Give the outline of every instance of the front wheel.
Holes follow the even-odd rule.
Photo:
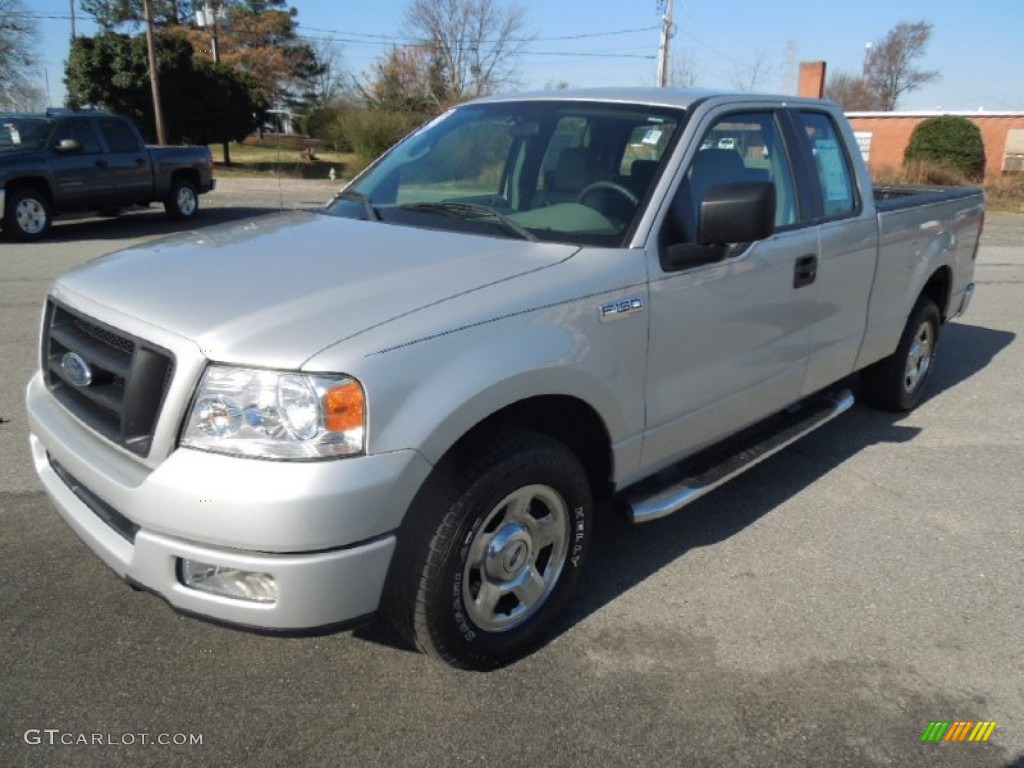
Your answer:
[[[187,220],[193,218],[198,214],[199,204],[197,192],[193,183],[186,179],[176,179],[172,183],[169,195],[164,203],[165,209],[170,218],[178,221]]]
[[[441,464],[408,513],[410,517],[402,531],[385,599],[392,622],[406,639],[425,652],[453,666],[470,669],[489,669],[505,665],[531,652],[542,643],[577,587],[590,544],[593,508],[587,475],[574,455],[560,443],[544,435],[520,428],[503,428],[474,439]]]
[[[7,195],[6,209],[3,213],[3,231],[12,240],[25,242],[41,239],[51,225],[51,212],[49,202],[45,195],[30,187],[16,188]]]
[[[940,312],[934,301],[927,297],[921,297],[909,317],[896,351],[890,356],[865,369],[862,375],[862,394],[867,403],[883,410],[898,412],[905,412],[914,409],[923,401],[928,384],[933,375],[939,349],[939,335],[941,324]]]

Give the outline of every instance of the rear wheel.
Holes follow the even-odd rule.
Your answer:
[[[501,428],[474,439],[442,463],[410,509],[408,521],[403,527],[386,596],[387,610],[397,629],[411,644],[453,666],[472,669],[487,669],[501,666],[522,657],[541,645],[573,593],[580,578],[591,538],[592,502],[587,477],[577,458],[560,443],[542,434],[517,428]]]
[[[12,240],[26,242],[41,238],[47,231],[51,223],[51,212],[49,202],[45,195],[30,187],[22,187],[11,190],[7,196],[3,220],[4,233]]]
[[[909,411],[917,407],[923,400],[934,370],[939,348],[939,337],[941,318],[937,305],[929,297],[921,297],[909,317],[897,349],[892,355],[867,368],[862,375],[862,394],[867,403],[881,409],[896,412]]]
[[[198,214],[199,202],[196,188],[192,182],[183,178],[177,178],[172,183],[170,192],[164,203],[165,209],[169,217],[174,220],[181,221],[193,218]]]

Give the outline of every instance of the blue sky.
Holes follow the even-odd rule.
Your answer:
[[[928,20],[934,24],[932,39],[920,66],[941,71],[941,80],[903,98],[901,109],[1024,110],[1024,69],[1018,63],[1024,25],[1024,0],[977,0],[969,5],[948,0],[860,0],[854,4],[819,0],[787,0],[773,4],[762,0],[675,0],[676,35],[672,43],[674,62],[686,62],[700,86],[734,88],[738,79],[748,81],[757,67],[757,91],[788,92],[795,81],[787,78],[787,60],[826,60],[830,71],[859,72],[866,42],[879,39],[898,22]],[[660,21],[656,0],[550,0],[524,3],[528,27],[536,37],[518,63],[523,88],[539,88],[563,80],[576,87],[654,85]],[[358,77],[392,44],[404,42],[403,17],[408,0],[375,0],[371,3],[342,0],[293,0],[303,35],[338,40],[347,72]],[[70,0],[25,0],[25,7],[38,18],[41,45],[52,103],[60,104],[64,93],[62,79],[70,32]],[[78,12],[78,33],[91,34],[96,29]]]

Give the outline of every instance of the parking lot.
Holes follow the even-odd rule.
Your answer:
[[[930,400],[904,419],[859,407],[676,516],[638,527],[604,515],[582,593],[550,645],[516,665],[488,674],[454,672],[408,650],[382,625],[321,637],[277,638],[231,630],[178,615],[156,597],[128,589],[85,547],[53,511],[31,471],[22,394],[36,362],[37,323],[49,281],[62,271],[97,255],[181,229],[155,208],[113,220],[88,218],[59,222],[45,242],[0,245],[0,762],[0,766],[578,766],[1024,766],[1024,398],[1019,397],[1024,373],[1024,215],[990,214],[977,269],[977,293],[969,314],[944,328],[941,357]],[[323,202],[337,183],[226,178],[208,198],[198,226]],[[988,743],[920,742],[930,721],[997,721]]]

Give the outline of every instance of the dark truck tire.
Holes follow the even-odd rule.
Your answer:
[[[52,221],[52,216],[50,204],[46,196],[32,187],[16,187],[8,192],[3,217],[3,232],[9,239],[22,242],[28,242],[40,239],[47,233]]]
[[[880,409],[893,412],[906,412],[914,409],[923,401],[937,361],[941,320],[939,309],[932,299],[923,295],[918,301],[909,317],[896,351],[890,356],[876,363],[864,370],[861,377],[863,398],[868,404]]]
[[[199,200],[195,185],[186,178],[177,178],[172,181],[170,192],[164,202],[164,206],[167,214],[172,220],[181,221],[192,219],[199,213]]]
[[[400,535],[384,599],[385,611],[400,634],[415,647],[455,667],[480,670],[493,669],[519,659],[542,644],[578,585],[590,545],[593,507],[587,474],[574,455],[560,443],[540,433],[516,427],[501,427],[475,437],[441,462],[412,505]]]

